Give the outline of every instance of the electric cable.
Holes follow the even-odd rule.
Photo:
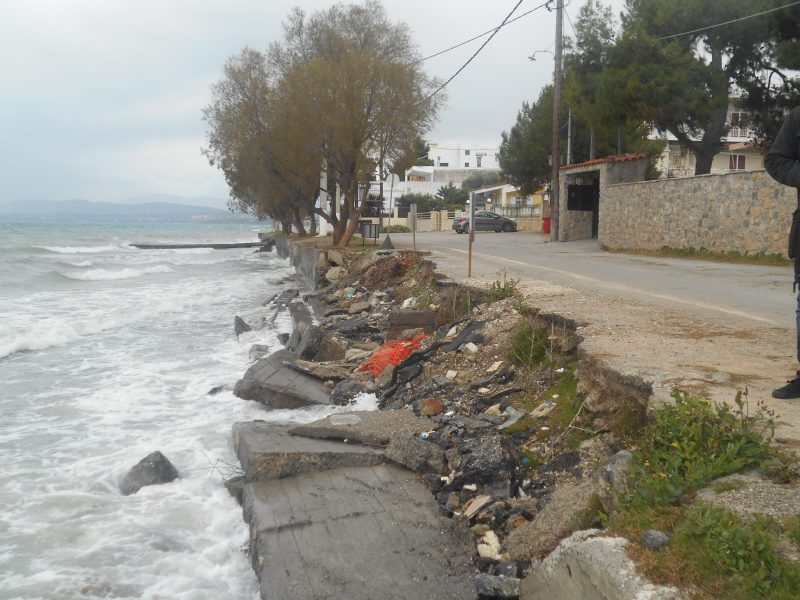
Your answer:
[[[669,35],[657,38],[659,40],[664,40],[709,30],[750,19],[767,14],[795,6],[800,5],[800,0],[786,5],[766,10],[743,17],[734,19],[721,23],[679,33]]]
[[[429,99],[436,95],[458,76],[486,46],[493,38],[501,28],[505,26],[511,17],[524,0],[518,0],[518,2],[501,23],[475,52],[452,76],[427,97]],[[544,3],[536,8],[541,8],[549,4],[549,1]]]
[[[445,49],[415,61],[413,64],[418,64],[446,53],[463,46],[471,42],[481,38],[495,31],[527,16],[539,9],[548,4],[550,2],[546,2],[541,5],[533,8],[502,24],[498,27],[490,29],[485,32]]]

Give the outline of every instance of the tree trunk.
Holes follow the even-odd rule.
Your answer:
[[[295,227],[299,235],[304,236],[306,235],[306,230],[303,221],[302,217],[300,214],[300,210],[296,208],[292,208],[292,218]]]
[[[590,129],[589,155],[589,160],[594,160],[596,157],[596,145],[595,130],[593,126],[591,126]]]

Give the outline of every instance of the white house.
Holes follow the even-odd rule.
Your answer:
[[[434,162],[434,167],[456,169],[489,169],[496,170],[500,168],[497,157],[498,147],[484,148],[459,144],[446,146],[435,143],[430,143],[430,149],[428,153],[428,159]]]
[[[736,99],[731,99],[728,109],[727,122],[730,128],[727,136],[723,137],[723,150],[713,158],[711,174],[720,174],[729,172],[757,170],[763,168],[763,159],[760,148],[756,145],[755,134],[749,129],[747,113],[736,106]],[[672,177],[686,177],[693,176],[695,171],[695,156],[690,149],[681,147],[674,135],[668,133],[656,133],[653,138],[666,140],[666,145],[656,165],[663,178]]]

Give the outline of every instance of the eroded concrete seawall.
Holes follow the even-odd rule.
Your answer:
[[[277,254],[281,257],[290,259],[290,264],[295,267],[297,274],[305,286],[313,290],[316,289],[319,283],[319,264],[326,264],[325,251],[314,247],[301,244],[293,244],[286,236],[278,235],[275,238],[275,246]]]

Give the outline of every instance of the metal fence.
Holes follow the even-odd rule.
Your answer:
[[[519,218],[536,218],[541,217],[541,211],[539,206],[514,206],[512,207],[494,207],[493,212],[502,216],[518,219]]]

